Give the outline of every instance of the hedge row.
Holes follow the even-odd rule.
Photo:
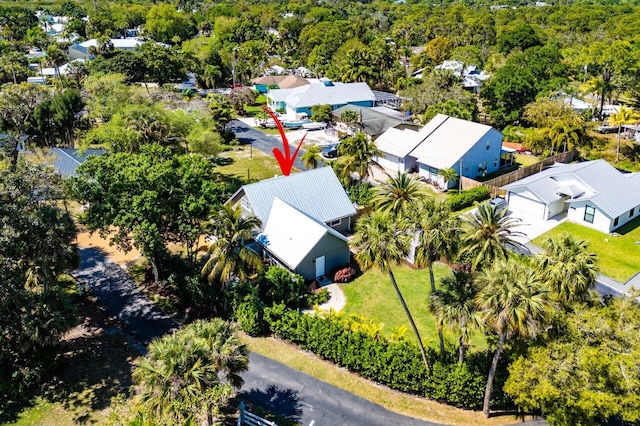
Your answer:
[[[468,190],[462,191],[448,197],[447,200],[452,211],[458,211],[470,206],[476,201],[482,201],[488,199],[490,196],[490,192],[488,188],[483,186],[478,187],[474,188]]]
[[[353,331],[335,314],[302,315],[281,305],[275,305],[264,310],[264,318],[275,335],[313,352],[321,357],[362,376],[399,391],[423,396],[458,407],[470,409],[481,409],[485,382],[485,376],[479,371],[471,368],[466,364],[446,364],[436,361],[437,355],[434,350],[428,347],[428,356],[433,370],[431,375],[427,374],[419,349],[415,344],[405,339],[394,341],[386,339],[378,335],[372,336],[363,332]]]

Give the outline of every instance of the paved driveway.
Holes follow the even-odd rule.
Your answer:
[[[523,244],[525,244],[539,236],[547,232],[566,220],[566,214],[559,214],[548,220],[544,220],[534,216],[521,212],[515,212],[510,210],[507,214],[509,216],[520,220],[521,225],[514,229],[525,234],[525,237],[515,237],[514,239]]]

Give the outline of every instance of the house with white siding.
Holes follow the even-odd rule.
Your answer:
[[[536,174],[504,186],[510,210],[542,219],[549,219],[559,214],[566,213],[568,220],[593,228],[605,233],[610,233],[640,215],[640,173],[625,173],[618,170],[603,159],[572,164],[556,164]]]

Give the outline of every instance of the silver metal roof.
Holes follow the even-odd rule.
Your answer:
[[[570,202],[589,200],[611,218],[617,217],[640,205],[640,173],[624,173],[618,170],[604,160],[597,160],[571,164],[557,164],[541,172],[502,187],[506,190],[512,190],[525,187],[537,196],[542,202],[549,203],[560,198],[558,191],[566,187],[566,178],[572,178],[577,184],[576,188],[585,192],[581,195],[566,201]]]
[[[243,186],[239,191],[244,191],[251,205],[253,212],[263,223],[267,222],[275,197],[279,198],[287,204],[318,221],[324,223],[354,215],[356,211],[331,167],[326,166],[285,176],[280,176]]]

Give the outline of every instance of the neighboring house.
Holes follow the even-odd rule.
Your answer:
[[[293,272],[301,275],[308,280],[316,279],[324,276],[334,268],[348,264],[350,259],[350,253],[347,242],[347,238],[336,230],[298,210],[276,197],[273,201],[271,209],[263,230],[255,239],[267,253],[270,258]]]
[[[333,110],[349,104],[358,106],[369,107],[375,106],[376,96],[366,83],[345,83],[333,82],[327,79],[322,79],[316,82],[290,89],[279,89],[269,90],[266,96],[269,108],[274,111],[284,111],[288,119],[294,120],[303,115],[311,116],[311,106],[329,104]]]
[[[331,167],[323,167],[285,176],[281,176],[242,186],[226,203],[241,206],[243,215],[253,215],[261,220],[263,228],[256,239],[272,259],[309,279],[314,279],[349,261],[347,241],[340,234],[350,231],[352,218],[356,213],[355,209]],[[324,261],[324,272],[321,267]]]
[[[459,175],[473,179],[500,170],[502,151],[502,135],[498,130],[486,125],[439,114],[418,131],[409,127],[401,128],[391,128],[377,138],[375,142],[381,154],[376,160],[381,166],[394,172],[417,172],[421,177],[434,181],[443,186],[453,187],[454,181],[445,183],[438,171],[445,169],[453,169]]]
[[[80,59],[89,60],[93,59],[93,55],[88,51],[93,47],[97,47],[99,43],[97,39],[91,39],[84,42],[75,44],[69,47],[69,51],[68,52],[71,59]],[[134,51],[145,42],[138,38],[125,38],[121,39],[111,39],[110,41],[114,49],[119,50]]]
[[[267,93],[271,87],[275,86],[280,89],[287,89],[299,87],[310,84],[308,80],[302,77],[293,74],[291,75],[268,75],[256,78],[252,80],[253,88],[260,93]]]
[[[413,123],[406,121],[406,117],[401,113],[395,117],[379,111],[382,108],[390,109],[386,107],[376,107],[372,108],[364,107],[360,107],[352,105],[347,105],[332,111],[332,120],[338,123],[342,123],[341,115],[346,111],[354,111],[359,115],[356,123],[343,123],[348,126],[353,128],[358,131],[362,131],[366,134],[373,140],[391,128],[402,129],[406,127],[417,128]]]
[[[55,157],[54,161],[52,165],[57,172],[64,178],[71,176],[76,176],[76,169],[90,157],[93,156],[99,156],[105,154],[107,150],[99,149],[89,149],[82,151],[82,152],[76,149],[66,148],[52,148],[51,152]]]
[[[80,65],[85,63],[85,59],[76,59],[64,64],[57,68],[60,74],[61,75],[67,75]],[[53,67],[45,67],[40,70],[40,75],[46,77],[56,77],[56,69]]]
[[[475,65],[467,65],[460,61],[454,60],[447,60],[433,68],[437,70],[444,70],[452,72],[456,76],[462,78],[462,87],[466,90],[468,90],[474,93],[478,93],[480,87],[484,81],[491,76],[480,70],[479,71]],[[424,69],[420,69],[411,74],[413,78],[423,78]]]
[[[640,215],[640,173],[622,173],[602,159],[572,164],[556,164],[538,173],[503,187],[506,192],[510,210],[546,220],[565,212],[569,220],[598,230],[605,233],[611,232]]]

